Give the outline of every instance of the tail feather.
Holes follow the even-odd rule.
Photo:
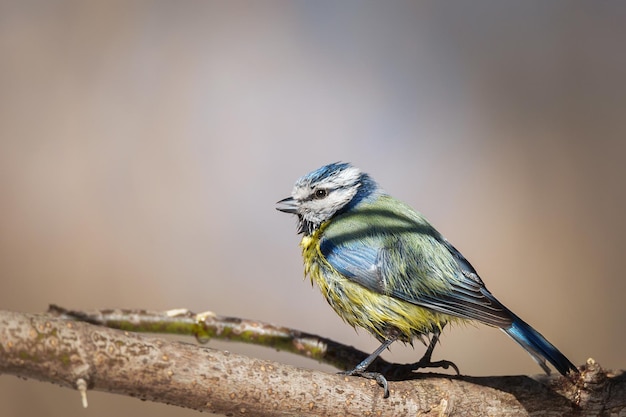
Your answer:
[[[549,376],[550,370],[546,363],[546,360],[552,364],[562,375],[566,375],[571,371],[578,373],[577,368],[553,345],[549,342],[538,332],[518,317],[514,316],[512,324],[509,328],[503,328],[502,330],[524,348]]]

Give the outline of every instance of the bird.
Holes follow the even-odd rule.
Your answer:
[[[506,307],[489,291],[471,263],[432,226],[422,214],[386,193],[371,176],[349,163],[335,162],[321,167],[299,178],[294,185],[290,196],[277,202],[276,210],[297,216],[298,234],[303,234],[300,243],[304,264],[304,272],[318,287],[332,309],[350,326],[364,328],[381,342],[380,347],[346,374],[373,379],[384,388],[384,397],[389,397],[388,382],[383,374],[367,370],[371,363],[395,341],[411,344],[416,338],[428,345],[425,354],[415,365],[415,369],[429,367],[458,367],[449,361],[431,362],[431,355],[445,325],[475,321],[500,329],[526,350],[542,369],[549,375],[548,361],[562,376],[579,373],[576,366],[541,334]]]

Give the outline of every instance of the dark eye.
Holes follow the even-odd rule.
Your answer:
[[[314,194],[314,197],[317,199],[322,199],[326,197],[328,193],[329,192],[325,189],[317,189]]]

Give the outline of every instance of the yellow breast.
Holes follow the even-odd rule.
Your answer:
[[[344,276],[327,262],[320,250],[320,240],[326,224],[309,236],[304,236],[300,244],[303,253],[305,275],[317,284],[325,298],[337,314],[345,321],[354,327],[358,326],[364,328],[380,339],[385,339],[390,332],[399,332],[401,340],[409,342],[416,336],[431,333],[436,330],[440,330],[446,323],[459,320],[458,318],[435,312],[400,299],[378,293],[367,288]]]

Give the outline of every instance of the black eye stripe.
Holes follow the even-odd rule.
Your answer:
[[[329,195],[333,189],[327,188],[313,188],[311,193],[306,199],[306,201],[316,200],[320,200],[323,199]]]

